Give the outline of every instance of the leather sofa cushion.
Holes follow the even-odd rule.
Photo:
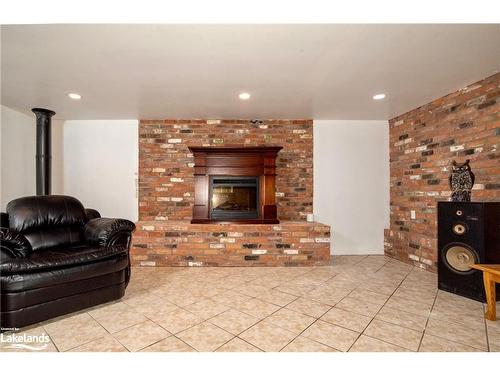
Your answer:
[[[2,276],[15,274],[30,273],[53,270],[62,269],[69,267],[87,264],[104,260],[110,258],[127,255],[127,248],[119,246],[108,247],[80,245],[78,246],[59,248],[35,252],[28,258],[13,258],[4,260],[0,265],[0,273]]]
[[[35,252],[42,250],[58,247],[67,246],[69,247],[78,245],[83,242],[83,229],[78,226],[56,226],[49,228],[33,229],[25,231],[24,235],[31,245],[32,250]]]
[[[8,215],[9,223],[10,228],[23,233],[28,230],[39,229],[57,226],[83,226],[88,220],[85,210],[80,201],[73,197],[58,195],[51,195],[47,196],[32,196],[16,199],[8,203],[6,210]]]
[[[127,268],[129,263],[128,257],[124,255],[107,259],[94,263],[90,263],[64,268],[55,269],[31,273],[26,273],[6,275],[2,274],[0,277],[0,286],[3,293],[10,293],[19,292],[52,286],[65,284],[72,281],[87,279],[123,270]]]
[[[8,311],[20,309],[34,305],[51,301],[86,292],[113,285],[126,283],[126,269],[118,271],[84,279],[78,280],[73,280],[60,284],[52,284],[47,286],[27,289],[20,291],[14,291],[8,292],[3,289],[0,298],[2,311]]]

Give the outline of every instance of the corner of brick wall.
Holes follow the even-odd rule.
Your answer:
[[[499,156],[500,126],[500,73],[499,73],[395,118],[390,121],[390,228],[385,231],[385,253],[389,256],[435,272],[437,268],[437,201],[448,200],[450,193],[448,181],[452,159],[462,162],[469,158],[476,178],[471,200],[478,201],[500,200],[500,167]],[[415,219],[411,218],[411,210],[415,211]]]

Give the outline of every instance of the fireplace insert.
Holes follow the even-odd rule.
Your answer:
[[[222,176],[210,176],[210,219],[215,220],[255,219],[259,218],[258,206],[259,202],[259,177]]]

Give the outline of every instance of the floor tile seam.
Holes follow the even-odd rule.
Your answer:
[[[481,349],[467,344],[461,343],[455,340],[444,337],[434,334],[428,333],[427,330],[430,320],[432,312],[437,302],[439,293],[437,292],[435,297],[434,302],[428,315],[426,320],[426,324],[424,330],[421,341],[420,342],[418,351],[419,350],[420,350],[423,339],[426,333],[427,334],[431,336],[436,337],[437,337],[444,340],[458,344],[464,345],[478,349],[483,350]],[[488,341],[487,332],[486,334],[487,346],[487,350],[489,351]],[[445,321],[438,318],[435,319],[438,320],[442,322],[444,322]]]
[[[357,339],[353,342],[347,351],[350,351],[353,346],[360,337],[364,334],[366,330],[371,324],[375,318],[382,309],[387,303],[392,296],[393,296],[397,289],[401,286],[404,281],[408,276],[408,274],[405,278],[401,280],[396,288],[393,292],[389,297],[373,316],[370,321],[365,327],[359,335]],[[341,299],[336,305],[342,301]],[[347,298],[347,295],[346,297],[343,298]]]
[[[50,334],[49,333],[42,325],[41,327],[45,333],[46,333],[49,338],[51,342],[54,346],[56,348],[57,352],[61,352],[61,349],[60,351],[57,345]]]
[[[174,336],[175,336],[178,334],[188,330],[203,323],[208,322],[209,319],[211,319],[212,318],[205,319],[204,319],[198,315],[195,314],[190,312],[190,311],[183,309],[184,311],[196,316],[202,320],[186,328],[174,333],[164,328],[160,323],[152,322],[158,325],[162,328],[169,332]],[[212,324],[214,325],[215,324],[211,323]]]
[[[262,322],[266,319],[272,315],[273,315],[279,311],[285,309],[288,305],[292,303],[293,301],[280,308],[269,315],[266,316],[255,323],[248,327],[237,335],[234,335],[237,337],[247,342],[245,339],[240,336],[242,334],[249,330],[256,325]],[[287,329],[277,326],[277,325],[270,322],[266,322],[272,325],[281,329],[283,329],[294,334],[294,338],[281,348],[280,351],[298,337],[302,332],[297,335],[295,335],[295,332],[293,332]],[[257,345],[254,345],[250,343],[253,347]],[[264,351],[261,347],[259,349]],[[242,311],[236,310],[237,311],[241,312]],[[249,315],[251,314],[246,314]]]
[[[63,351],[59,349],[52,337],[46,329],[44,327],[44,330],[47,334],[51,340],[51,341],[58,351],[59,352],[67,352],[71,350],[75,349],[79,347],[90,343],[99,339],[103,338],[105,335],[100,336],[92,339],[88,341],[82,343],[78,345],[67,349]],[[109,334],[111,334],[110,332],[97,321],[95,319],[92,315],[87,312],[83,313],[86,314],[91,317],[92,321],[93,320],[102,328]]]
[[[113,333],[109,331],[91,315],[89,314],[91,317],[93,319],[109,334],[116,340],[120,343],[120,345],[124,347],[129,353],[130,351],[126,346],[121,343],[121,341],[116,338],[114,335],[131,328],[137,325],[144,323],[149,320],[151,322],[167,332],[171,335],[173,333],[167,330],[157,323],[152,320],[147,316],[143,314],[140,315],[142,315],[147,319],[142,322],[133,324],[118,331]],[[130,306],[133,310],[133,307],[127,304],[127,306]],[[156,343],[156,342],[152,344],[150,345],[152,345]],[[141,350],[145,348],[140,349]]]
[[[181,338],[179,337],[175,334],[171,336],[174,337],[181,341],[182,342],[186,345],[191,348],[196,352],[200,352],[197,349],[190,345],[185,341]]]
[[[147,315],[141,314],[142,315],[147,319],[143,321],[124,328],[118,331],[113,333],[109,331],[103,326],[104,329],[115,339],[129,352],[131,352],[126,346],[122,344],[118,338],[115,335],[128,329],[130,329],[137,325],[142,324],[148,321],[152,323],[165,331],[170,335],[168,336],[163,338],[145,347],[138,350],[138,351],[142,350],[147,347],[155,344],[160,341],[161,341],[166,338],[173,336],[173,333],[166,329],[162,326],[148,317]],[[99,323],[98,320],[97,323]]]
[[[260,351],[266,352],[265,351],[253,344],[240,337],[236,335],[230,340],[226,343],[222,345],[216,349],[215,348],[214,352],[216,351],[229,342],[237,338],[243,341],[253,347],[254,347]]]
[[[485,329],[486,336],[487,350],[489,352],[491,352],[489,340],[489,333],[488,326],[485,315],[485,307],[483,302],[483,318]],[[486,308],[487,310],[487,305]]]
[[[373,336],[369,334],[365,333],[363,333],[360,337],[363,335],[370,338],[375,339],[390,345],[395,346],[402,349],[411,351],[412,352],[418,352],[418,350],[413,350],[405,347],[399,344],[397,344],[393,343],[381,338]]]
[[[297,337],[300,336],[309,328],[314,324],[320,320],[323,322],[325,322],[325,321],[321,319],[324,316],[335,307],[333,306],[331,306],[328,310],[324,312],[321,316],[317,318],[315,316],[315,321],[314,321],[301,331]],[[304,337],[321,344],[329,347],[335,350],[339,350],[336,348],[332,347],[332,346],[318,341],[312,338],[307,337],[303,336]],[[334,324],[327,322],[326,323],[334,325]],[[340,328],[344,328],[346,327],[342,327]],[[355,342],[357,340],[356,338]]]
[[[478,350],[482,352],[487,352],[484,350],[471,345],[463,343],[447,338],[436,335],[436,334],[427,333],[422,337],[426,336],[430,336],[441,340],[447,341],[451,343],[460,345],[468,347],[472,349],[474,349]],[[420,345],[419,350],[420,352],[421,347]]]
[[[480,348],[476,346],[469,344],[463,343],[465,342],[460,342],[454,339],[451,339],[447,337],[441,336],[437,334],[433,334],[426,332],[424,332],[424,336],[426,334],[430,336],[436,337],[441,339],[447,341],[457,344],[466,346],[471,347],[475,349],[479,350],[483,352],[487,352],[488,351],[483,348]]]
[[[467,323],[463,323],[463,322],[454,318],[448,317],[441,317],[433,315],[433,311],[432,310],[429,314],[429,319],[440,320],[438,321],[445,322],[450,322],[450,323],[459,325],[472,329],[476,329],[480,326],[482,326],[487,323],[483,321],[479,322],[480,321],[473,320],[472,323],[468,322]],[[474,324],[478,327],[473,327],[469,324]]]

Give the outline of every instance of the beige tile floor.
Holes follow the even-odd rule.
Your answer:
[[[263,268],[134,268],[126,294],[121,300],[31,326],[19,333],[48,334],[52,340],[43,351],[215,351],[221,352],[248,351],[422,351],[500,351],[500,321],[492,322],[484,320],[484,304],[437,290],[436,275],[383,256],[339,256],[333,258],[331,267]],[[1,351],[12,350],[2,343]]]

